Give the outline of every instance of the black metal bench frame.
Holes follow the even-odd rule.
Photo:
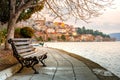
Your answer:
[[[17,73],[21,72],[21,70],[25,67],[30,68],[30,67],[34,70],[34,74],[38,74],[39,73],[34,67],[35,65],[39,63],[39,60],[43,65],[45,68],[46,64],[42,61],[47,58],[47,53],[44,54],[39,56],[30,56],[25,58],[19,54],[17,48],[16,47],[16,43],[15,45],[14,39],[10,39],[9,38],[8,43],[10,43],[13,51],[13,55],[18,61],[21,65],[21,67],[17,72]],[[29,55],[31,55],[30,53]],[[19,39],[18,38],[18,40],[19,40]],[[24,40],[23,39],[23,41],[24,41]]]

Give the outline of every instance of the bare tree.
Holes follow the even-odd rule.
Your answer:
[[[52,11],[48,13],[50,13],[55,17],[53,18],[58,18],[63,21],[69,19],[71,17],[75,17],[76,19],[80,19],[86,22],[87,22],[87,20],[93,17],[96,17],[102,14],[102,10],[103,12],[105,8],[110,7],[110,6],[113,1],[114,0],[47,0],[45,4],[47,6],[45,6],[47,10],[48,10]]]

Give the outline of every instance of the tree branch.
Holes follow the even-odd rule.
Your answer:
[[[17,10],[16,13],[18,13],[22,11],[28,7],[28,6],[32,4],[34,0],[31,0],[27,2],[28,3],[23,4],[19,7],[17,7],[19,8],[15,10]]]
[[[48,6],[57,16],[58,17],[62,20],[63,20],[61,16],[53,9],[47,1],[46,2]]]
[[[47,6],[48,9],[52,11],[51,15],[52,14],[54,14],[58,17],[62,20],[66,20],[64,19],[67,18],[67,14],[70,15],[74,16],[75,18],[80,19],[86,22],[86,20],[90,19],[90,18],[99,16],[100,15],[100,11],[104,10],[104,7],[105,9],[108,5],[110,6],[111,1],[114,1],[112,0],[96,0],[98,1],[94,0],[61,0],[63,1],[55,0],[51,0],[46,2]]]

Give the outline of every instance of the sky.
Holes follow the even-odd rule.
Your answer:
[[[90,21],[90,23],[86,23],[82,21],[77,21],[77,23],[73,23],[75,22],[71,20],[68,20],[66,23],[74,25],[76,27],[80,27],[84,26],[89,29],[98,30],[102,32],[107,34],[114,33],[120,33],[120,0],[115,0],[114,3],[114,4],[110,9],[110,7],[105,10],[107,11],[104,11],[104,13],[98,17],[88,20]]]
[[[84,26],[88,29],[98,30],[106,34],[115,33],[120,33],[120,0],[114,0],[112,7],[108,7],[103,13],[103,14],[98,17],[93,18],[88,21],[91,23],[87,23],[83,21],[79,20],[75,23],[75,20],[71,19],[70,19],[64,23],[67,23],[65,24],[73,25],[75,27],[83,27]],[[47,19],[45,20],[49,20],[47,21],[52,20],[49,18],[51,17],[47,15],[43,15],[46,16]]]

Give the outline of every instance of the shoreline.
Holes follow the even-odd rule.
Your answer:
[[[111,72],[110,71],[108,72],[112,73],[112,76],[104,76],[100,74],[96,74],[93,70],[94,69],[98,69],[106,71],[108,71],[108,70],[96,63],[90,60],[80,56],[81,55],[79,55],[65,51],[65,50],[54,48],[51,49],[55,49],[60,51],[64,54],[66,54],[79,60],[86,64],[93,73],[101,80],[120,80],[120,78]]]

